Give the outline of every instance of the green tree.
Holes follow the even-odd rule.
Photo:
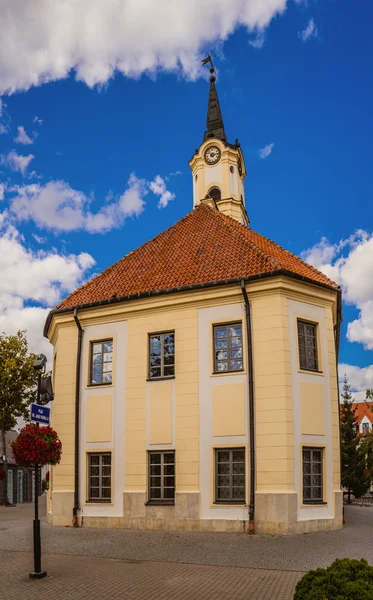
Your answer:
[[[5,456],[4,469],[7,474],[6,445],[6,433],[15,427],[18,418],[22,417],[28,420],[30,403],[36,401],[37,391],[37,378],[34,371],[33,366],[36,355],[29,353],[25,331],[20,331],[16,334],[7,336],[4,334],[0,334],[0,433]],[[2,493],[0,497],[0,502],[4,504],[8,503],[7,492],[7,478],[2,481]]]
[[[366,471],[366,449],[362,441],[362,437],[358,432],[358,422],[356,414],[356,408],[352,408],[352,396],[350,392],[350,387],[346,375],[344,379],[342,398],[343,402],[341,409],[341,422],[340,426],[341,440],[341,478],[342,486],[348,489],[348,504],[351,500],[351,492],[357,497],[361,497],[369,488],[370,484],[370,478]]]

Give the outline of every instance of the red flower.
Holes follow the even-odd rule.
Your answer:
[[[37,465],[41,467],[47,464],[57,465],[61,459],[62,445],[56,432],[49,426],[41,427],[37,424],[29,423],[21,430],[17,438],[11,445],[16,462],[21,465],[29,466],[33,466]]]

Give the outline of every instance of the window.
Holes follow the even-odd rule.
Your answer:
[[[315,324],[299,321],[298,322],[298,335],[299,353],[300,367],[301,369],[318,371],[317,351],[316,328]]]
[[[157,379],[171,377],[175,376],[175,335],[172,331],[167,333],[150,335],[149,340],[150,344],[149,359],[149,379]]]
[[[323,466],[322,462],[323,456],[323,450],[314,448],[303,448],[303,502],[311,504],[319,503],[323,501]]]
[[[207,197],[211,197],[213,200],[217,201],[221,199],[221,191],[218,187],[214,187],[208,192]]]
[[[362,433],[365,434],[369,432],[369,423],[363,423],[362,426]]]
[[[215,503],[245,503],[246,494],[245,491],[245,448],[238,448],[234,449],[215,449]]]
[[[113,340],[103,340],[105,341],[93,342],[91,344],[91,358],[90,381],[90,385],[111,384],[112,382],[113,346]]]
[[[162,452],[149,452],[149,501],[173,504],[174,502],[175,488],[175,455],[174,451],[166,451]]]
[[[216,373],[223,372],[229,372],[238,371],[243,369],[242,327],[242,323],[234,323],[236,324],[222,325],[214,325],[214,369]]]
[[[91,453],[89,456],[89,495],[88,497],[89,501],[102,502],[111,502],[111,453]]]

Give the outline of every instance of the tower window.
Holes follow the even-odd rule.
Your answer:
[[[234,170],[233,166],[230,166],[230,171],[233,175],[234,172]]]
[[[298,335],[299,357],[300,369],[316,371],[318,370],[317,332],[317,325],[312,323],[298,321]]]
[[[214,187],[210,190],[209,191],[207,196],[212,198],[213,200],[217,201],[221,199],[221,191],[218,187]]]

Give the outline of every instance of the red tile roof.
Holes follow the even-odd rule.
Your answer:
[[[354,409],[356,408],[355,416],[356,416],[358,420],[358,424],[360,425],[365,415],[366,416],[367,416],[370,422],[373,423],[373,411],[372,413],[373,402],[365,402],[355,403],[352,404],[352,408]]]
[[[174,225],[137,249],[131,252],[72,293],[58,305],[55,309],[66,309],[116,298],[205,284],[269,274],[281,274],[284,270],[306,279],[339,290],[338,286],[323,274],[297,257],[266,238],[204,203],[203,202]]]

